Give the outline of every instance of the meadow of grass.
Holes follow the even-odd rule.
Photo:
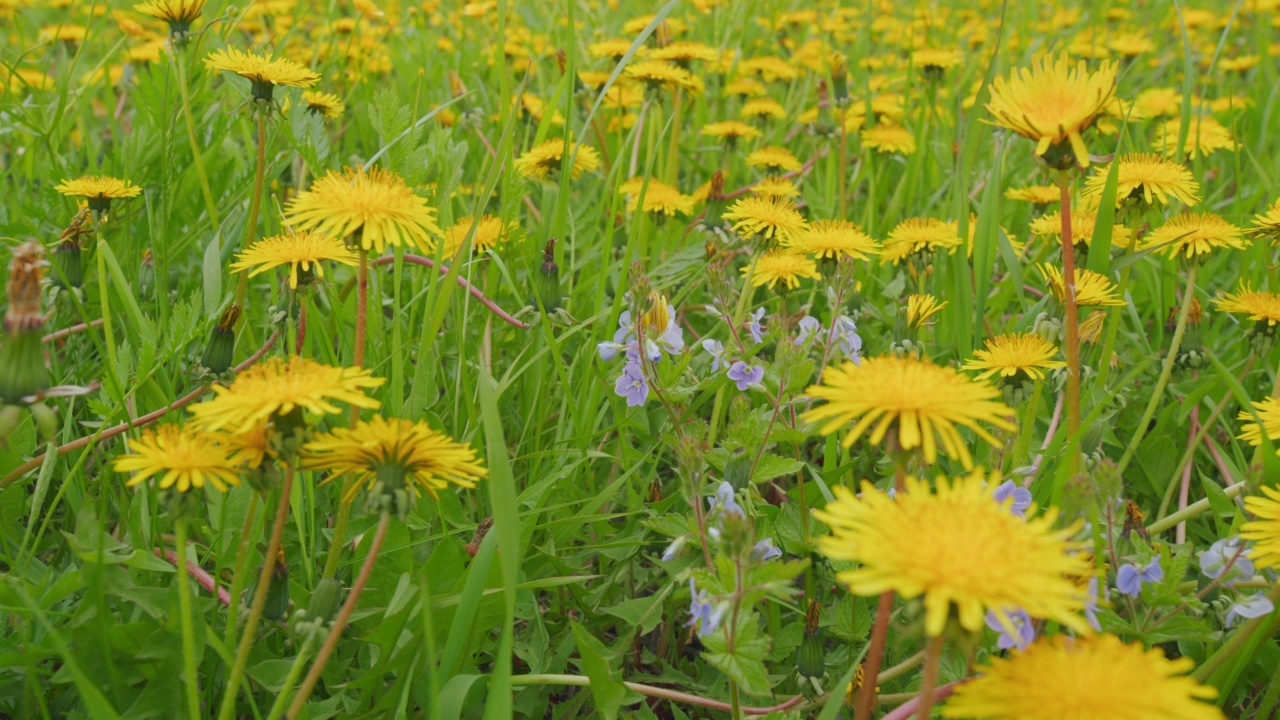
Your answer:
[[[1280,239],[1280,0],[878,0],[462,1],[448,0],[0,0],[0,260],[7,266],[0,366],[0,717],[745,718],[1280,718],[1280,461],[1272,439],[1280,434],[1280,280],[1274,243]]]

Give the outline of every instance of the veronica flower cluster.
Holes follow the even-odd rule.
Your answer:
[[[601,359],[606,362],[612,361],[621,351],[627,360],[622,372],[615,382],[615,394],[626,399],[629,407],[642,406],[647,399],[649,391],[649,380],[644,367],[644,360],[653,363],[661,362],[664,354],[679,355],[684,349],[683,332],[678,323],[673,310],[663,295],[653,292],[648,297],[649,307],[640,317],[638,321],[634,320],[630,309],[622,311],[618,320],[619,326],[612,341],[604,341],[598,344],[597,351]]]

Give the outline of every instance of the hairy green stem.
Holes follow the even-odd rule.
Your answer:
[[[254,188],[250,203],[250,211],[245,227],[245,237],[241,250],[247,250],[254,240],[264,186],[265,167],[266,125],[266,111],[262,109],[257,109],[257,162]],[[246,294],[248,273],[240,273],[235,304],[243,307]]]
[[[300,649],[299,653],[292,664],[279,693],[270,710],[268,720],[278,720],[285,710],[285,704],[299,678],[304,667],[314,640],[314,635],[308,635]]]
[[[177,59],[179,74],[179,86],[182,108],[189,142],[192,150],[193,160],[200,184],[208,215],[215,231],[220,230],[221,225],[211,187],[204,165],[202,152],[199,147],[191,106],[186,68],[184,56],[180,50],[174,53]]]
[[[250,545],[249,539],[256,515],[260,493],[254,492],[251,495],[237,549],[230,590],[227,620],[225,631],[224,644],[229,647],[234,642],[238,625],[238,616],[240,600],[240,595],[243,589],[244,569]]]
[[[1117,472],[1122,473],[1134,456],[1145,434],[1171,376],[1185,330],[1195,292],[1197,265],[1192,265],[1187,274],[1186,287],[1175,330],[1169,350],[1164,360],[1161,373],[1145,410],[1118,465]]]
[[[1153,536],[1171,528],[1182,522],[1203,512],[1210,509],[1210,503],[1208,498],[1204,498],[1147,526],[1147,533]],[[1240,482],[1222,489],[1226,497],[1234,497],[1245,491],[1245,482]]]
[[[292,457],[285,460],[284,476],[271,535],[259,575],[248,617],[242,633],[234,663],[226,684],[226,689],[218,716],[219,720],[231,720],[234,715],[237,693],[254,641],[258,625],[261,618],[281,544],[283,529],[287,521],[289,502],[295,471]]]
[[[368,580],[388,530],[391,519],[390,510],[383,510],[377,530],[359,574],[334,622],[326,639],[318,653],[313,664],[288,710],[287,718],[296,718],[306,703],[319,680],[322,672],[334,650]]]
[[[185,515],[180,515],[175,522],[175,548],[178,553],[177,565],[179,606],[183,652],[183,672],[186,689],[187,707],[191,720],[201,720],[200,697],[189,582],[189,572],[186,559],[187,541],[187,523]]]

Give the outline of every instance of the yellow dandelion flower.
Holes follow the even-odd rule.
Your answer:
[[[879,444],[891,428],[896,431],[898,447],[908,452],[921,447],[927,462],[936,463],[939,443],[946,456],[959,459],[967,470],[973,465],[966,441],[960,435],[958,427],[968,427],[980,438],[993,445],[1000,444],[979,422],[1012,431],[1017,428],[1007,419],[1014,416],[1013,410],[999,400],[1001,392],[985,381],[972,379],[949,367],[938,366],[929,361],[912,357],[882,356],[863,359],[860,365],[849,362],[825,372],[822,385],[809,386],[805,394],[824,402],[804,414],[805,422],[823,422],[819,432],[826,436],[852,423],[842,443],[848,448],[870,429],[869,442]]]
[[[627,180],[620,188],[620,192],[628,197],[627,211],[635,212],[639,204],[641,190],[644,190],[643,212],[669,217],[673,217],[677,214],[689,215],[693,214],[695,202],[692,196],[683,194],[675,187],[651,178],[645,184],[645,178],[638,177]]]
[[[1273,487],[1263,486],[1259,488],[1265,497],[1250,496],[1244,499],[1245,508],[1255,519],[1243,524],[1241,535],[1244,539],[1253,541],[1255,544],[1249,555],[1259,569],[1280,567],[1280,491]],[[1268,426],[1268,436],[1280,438],[1275,432],[1280,429],[1280,404],[1273,398],[1268,400],[1268,416],[1263,417]]]
[[[962,62],[963,56],[959,50],[954,48],[924,48],[912,52],[911,61],[915,66],[920,68],[926,73],[940,74]]]
[[[230,72],[250,80],[254,98],[258,100],[271,101],[275,85],[303,88],[311,87],[320,80],[320,76],[305,66],[291,60],[282,58],[273,58],[269,55],[260,55],[233,48],[224,48],[216,51],[205,58],[204,63],[209,69]]]
[[[832,529],[830,535],[819,538],[819,551],[830,559],[856,562],[859,566],[836,575],[856,595],[874,596],[891,590],[908,599],[923,596],[926,635],[941,636],[953,611],[961,627],[972,632],[981,631],[988,610],[1012,625],[1007,615],[1021,609],[1033,617],[1048,619],[1083,632],[1089,628],[1081,614],[1087,594],[1070,579],[1091,572],[1088,560],[1069,539],[1077,528],[1055,529],[1056,511],[1023,519],[993,497],[999,476],[987,477],[980,470],[965,477],[936,477],[936,490],[931,493],[928,481],[908,476],[905,492],[892,497],[864,480],[859,497],[843,486],[835,488],[836,499],[814,515]]]
[[[366,171],[362,168],[347,168],[342,172],[330,171],[290,201],[286,207],[286,222],[298,227],[344,239],[354,234],[363,250],[383,253],[387,246],[415,246],[427,252],[435,251],[435,238],[442,233],[435,221],[435,211],[425,199],[416,195],[395,172],[381,168]]]
[[[1279,199],[1264,212],[1255,216],[1252,227],[1245,231],[1255,237],[1271,239],[1273,243],[1280,242],[1280,201]]]
[[[1087,206],[1072,208],[1071,215],[1072,245],[1092,246],[1098,215],[1097,210],[1090,210]],[[1038,237],[1052,238],[1057,242],[1061,242],[1062,220],[1060,211],[1053,211],[1033,220],[1030,225],[1031,234]],[[1126,247],[1130,237],[1130,230],[1121,224],[1112,224],[1112,245]]]
[[[789,241],[807,228],[808,224],[796,209],[793,202],[785,198],[749,196],[740,199],[723,214],[723,218],[732,222],[734,230],[744,237],[759,236],[776,244],[783,244]]]
[[[1189,259],[1199,257],[1219,248],[1242,249],[1246,247],[1242,230],[1214,213],[1195,213],[1185,212],[1167,220],[1164,225],[1149,234],[1144,249],[1165,246],[1158,251],[1172,258],[1182,255]]]
[[[365,390],[381,386],[386,381],[372,376],[369,370],[328,366],[294,355],[288,361],[277,357],[262,361],[237,376],[230,386],[213,385],[214,398],[191,407],[193,425],[202,430],[224,430],[234,434],[247,433],[274,416],[285,416],[297,411],[306,411],[317,415],[336,414],[342,411],[333,402],[341,402],[367,409],[377,409],[381,403],[363,394]]]
[[[1211,116],[1198,116],[1192,118],[1183,150],[1188,158],[1193,160],[1199,157],[1208,155],[1221,149],[1234,150],[1236,145],[1229,130]],[[1181,130],[1181,119],[1173,119],[1161,124],[1153,144],[1160,151],[1171,156],[1176,154],[1178,140]]]
[[[787,149],[774,146],[765,146],[751,153],[746,158],[746,164],[751,167],[764,168],[769,171],[781,171],[785,172],[796,171],[802,167],[802,163]]]
[[[912,155],[916,150],[916,143],[914,135],[908,130],[900,125],[893,123],[880,123],[864,130],[861,137],[861,141],[864,147],[875,150],[883,154],[889,154]]]
[[[1131,198],[1140,199],[1149,205],[1156,203],[1167,205],[1174,199],[1188,206],[1195,206],[1201,200],[1197,194],[1199,186],[1188,169],[1182,165],[1155,153],[1132,153],[1121,156],[1117,173],[1117,204]],[[1086,197],[1100,197],[1104,191],[1110,169],[1108,165],[1086,180],[1082,195]]]
[[[1077,267],[1075,271],[1075,289],[1077,306],[1094,306],[1103,307],[1124,305],[1125,301],[1119,297],[1117,289],[1105,275]],[[1048,263],[1040,263],[1037,267],[1055,297],[1061,302],[1065,301],[1064,279],[1060,269],[1055,265]]]
[[[883,257],[896,265],[911,255],[940,249],[952,252],[964,242],[958,233],[958,222],[946,222],[932,218],[910,218],[899,223],[889,234],[883,245]]]
[[[1221,58],[1218,60],[1217,67],[1224,72],[1245,72],[1257,66],[1261,60],[1261,56],[1256,54],[1251,54],[1228,58]]]
[[[422,489],[433,497],[451,484],[472,489],[487,473],[471,446],[457,442],[425,423],[376,416],[368,421],[361,421],[353,428],[338,428],[305,444],[301,458],[303,469],[330,472],[326,483],[342,476],[351,476],[354,480],[343,499],[349,503],[362,486],[372,489],[386,471],[398,472],[419,497]]]
[[[740,112],[741,117],[763,120],[767,118],[782,119],[786,117],[786,112],[782,104],[772,98],[763,97],[759,98],[753,98],[743,103]]]
[[[1145,52],[1149,52],[1155,48],[1155,43],[1141,33],[1121,33],[1111,37],[1107,42],[1107,48],[1127,57],[1135,57]]]
[[[142,14],[164,21],[170,26],[171,34],[177,34],[189,30],[191,25],[202,13],[207,0],[148,0],[134,6],[134,10]]]
[[[789,82],[799,77],[800,71],[785,60],[775,55],[744,59],[739,65],[739,71],[746,74],[758,75],[766,82]]]
[[[779,177],[767,176],[750,187],[751,193],[758,196],[785,198],[798,198],[801,192],[792,180]]]
[[[1239,412],[1238,419],[1246,422],[1242,425],[1241,432],[1238,438],[1256,447],[1261,445],[1264,430],[1267,438],[1275,442],[1280,442],[1280,398],[1269,397],[1261,401],[1252,404],[1253,409],[1261,420],[1261,425],[1255,420],[1253,412],[1243,410]],[[1280,456],[1280,449],[1276,452]]]
[[[813,255],[820,259],[829,259],[838,260],[842,257],[847,256],[860,260],[867,260],[880,252],[880,245],[857,225],[845,220],[819,220],[810,224],[807,229],[782,245],[787,251],[800,254]]]
[[[53,189],[65,196],[85,197],[90,209],[105,213],[113,199],[125,199],[135,197],[141,194],[141,189],[129,181],[107,176],[83,176],[74,180],[64,180]]]
[[[687,41],[675,41],[663,47],[651,50],[646,56],[650,59],[672,62],[682,66],[688,66],[693,60],[710,61],[718,60],[719,54],[715,49],[699,42]]]
[[[1182,97],[1178,91],[1172,88],[1151,88],[1138,93],[1134,100],[1130,117],[1135,120],[1140,119],[1148,119],[1179,114],[1181,109]]]
[[[1104,634],[1077,639],[1060,634],[1034,642],[1026,650],[1006,657],[991,656],[977,677],[959,686],[941,711],[944,718],[982,718],[986,720],[1074,720],[1082,718],[1109,718],[1113,720],[1223,720],[1224,714],[1210,702],[1218,692],[1186,675],[1195,665],[1188,656],[1169,661],[1160,648],[1145,649],[1141,642],[1126,644],[1114,635]]]
[[[458,219],[444,234],[443,255],[447,258],[453,257],[462,246],[473,225],[476,226],[472,244],[474,254],[481,254],[502,244],[518,229],[516,223],[503,223],[501,218],[486,214],[481,216],[478,222],[471,216],[465,216]]]
[[[1046,205],[1060,201],[1060,191],[1058,187],[1050,185],[1034,185],[1021,188],[1010,188],[1006,190],[1005,197],[1009,199],[1027,202],[1036,205]]]
[[[902,309],[906,314],[908,328],[918,329],[928,324],[933,317],[949,304],[945,301],[941,302],[933,295],[916,293],[908,296],[906,306]]]
[[[1273,327],[1280,323],[1280,294],[1263,291],[1253,291],[1247,281],[1242,280],[1236,293],[1227,293],[1213,302],[1219,311],[1248,316],[1254,322],[1266,322],[1269,327]]]
[[[787,252],[773,251],[761,255],[756,262],[754,268],[747,267],[741,268],[741,274],[755,287],[766,285],[772,290],[780,280],[787,291],[799,286],[801,278],[820,279],[821,276],[814,261],[806,256]]]
[[[1010,79],[997,78],[991,88],[991,100],[986,106],[996,124],[1036,141],[1035,155],[1042,158],[1050,149],[1068,143],[1076,164],[1085,167],[1089,164],[1088,151],[1082,136],[1111,99],[1115,89],[1116,67],[1114,63],[1104,62],[1096,72],[1090,73],[1083,61],[1072,68],[1066,53],[1054,58],[1044,54],[1033,60],[1031,69],[1016,69]]]
[[[660,60],[645,60],[628,65],[626,69],[626,76],[630,79],[640,82],[652,89],[664,89],[668,90],[683,89],[695,89],[696,85],[692,76],[689,71],[673,63]]]
[[[1094,344],[1100,339],[1107,313],[1101,310],[1093,310],[1088,315],[1079,325],[1078,334],[1080,342]],[[1114,368],[1115,364],[1113,359],[1112,365]]]
[[[593,57],[597,58],[618,59],[622,57],[629,51],[632,44],[631,40],[620,38],[615,38],[589,44],[587,49],[589,54]]]
[[[554,139],[545,141],[526,152],[515,161],[514,168],[521,176],[544,180],[551,178],[560,171],[566,142],[562,139]],[[570,168],[571,179],[577,179],[585,172],[592,172],[600,166],[599,156],[594,147],[586,144],[571,144],[569,150],[574,162]]]
[[[308,111],[326,118],[336,118],[341,116],[345,111],[346,106],[338,96],[334,94],[315,91],[303,91],[301,99]]]
[[[139,438],[129,440],[128,445],[132,453],[120,455],[114,459],[113,466],[116,471],[134,473],[126,485],[135,486],[154,476],[158,478],[158,487],[165,490],[174,487],[183,494],[193,488],[202,489],[207,484],[220,491],[241,484],[238,469],[239,464],[232,450],[220,443],[215,435],[173,425],[165,425],[155,430],[147,429]]]
[[[738,121],[724,121],[707,124],[701,130],[701,134],[719,139],[727,144],[735,143],[741,139],[753,139],[761,137],[762,133],[757,129],[749,124]]]
[[[237,255],[237,261],[230,266],[236,271],[250,270],[249,278],[283,265],[290,265],[289,281],[291,288],[295,289],[299,286],[300,270],[303,285],[309,284],[312,276],[323,277],[322,261],[332,261],[350,266],[357,265],[358,256],[348,249],[342,241],[327,235],[303,230],[293,234],[287,233],[267,238],[255,243],[246,251]]]
[[[766,87],[759,81],[754,78],[748,77],[739,77],[729,82],[725,85],[723,93],[725,97],[754,98],[764,96],[767,92]]]
[[[1043,379],[1045,370],[1065,367],[1065,363],[1053,359],[1059,350],[1036,333],[1009,333],[986,339],[984,349],[974,351],[975,358],[966,362],[964,366],[965,370],[984,370],[977,377],[981,379],[988,378],[998,373],[1001,378],[1012,377],[1022,374],[1037,380]]]

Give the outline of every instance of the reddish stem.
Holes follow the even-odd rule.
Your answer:
[[[216,593],[218,600],[225,605],[230,605],[230,592],[224,587],[219,587],[213,576],[196,563],[192,561],[187,561],[188,570],[192,577],[207,591],[211,593]],[[170,563],[176,565],[178,561],[177,553],[173,550],[157,548],[153,551],[157,557],[162,557]]]
[[[855,720],[870,720],[875,698],[875,690],[887,638],[887,632],[894,596],[893,590],[880,594],[876,615],[864,668],[864,679],[859,689],[855,710]]]
[[[881,720],[907,720],[917,711],[921,698],[917,696],[885,715]],[[950,696],[960,684],[966,681],[962,680],[952,682],[938,687],[933,691],[932,696],[934,700],[939,700]]]
[[[456,276],[457,284],[465,289],[493,313],[512,326],[522,329],[529,329],[530,325],[518,320],[497,305],[460,275]],[[441,275],[447,275],[450,271],[449,267],[442,264],[437,267],[432,259],[417,255],[405,254],[402,259],[408,263],[438,269]],[[372,265],[377,266],[386,265],[394,262],[394,256],[382,256],[372,261]]]
[[[42,343],[50,343],[59,340],[68,336],[88,329],[92,327],[98,327],[103,324],[103,320],[99,318],[86,323],[81,323],[64,328],[46,335],[42,339]]]

